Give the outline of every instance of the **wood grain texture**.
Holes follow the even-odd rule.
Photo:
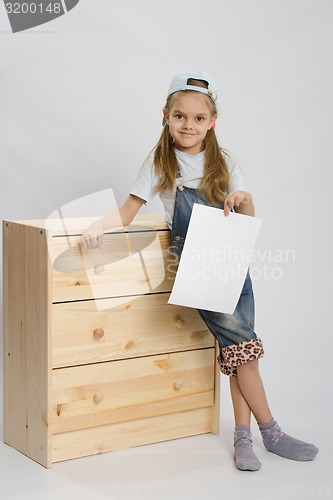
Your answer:
[[[163,293],[122,298],[105,299],[104,304],[105,310],[96,310],[96,301],[92,300],[53,304],[52,325],[53,338],[52,347],[52,363],[54,368],[59,367],[69,366],[155,354],[166,352],[182,351],[214,346],[214,339],[195,309],[168,304],[169,293]]]
[[[111,451],[152,443],[210,432],[211,430],[211,408],[198,408],[198,409],[157,416],[91,428],[56,434],[53,439],[53,456],[54,462]]]
[[[50,251],[51,260],[53,264],[53,302],[60,302],[87,299],[95,299],[152,293],[171,290],[175,274],[174,257],[169,253],[170,237],[170,231],[146,231],[133,233],[129,235],[124,233],[104,235],[103,248],[94,250],[82,250],[78,243],[79,237],[54,237]]]
[[[51,388],[51,352],[49,338],[49,314],[50,310],[49,295],[49,266],[45,231],[4,221],[3,225],[4,265],[4,441],[48,468],[51,464],[51,448],[50,409],[49,400]]]
[[[218,345],[194,309],[167,304],[177,268],[174,257],[170,251],[170,233],[161,216],[140,216],[127,228],[106,232],[102,251],[83,252],[79,244],[80,236],[90,219],[61,221],[51,229],[45,221],[3,221],[4,358],[4,441],[47,468],[55,461],[208,432],[219,433],[219,387],[220,373],[216,360]]]
[[[214,403],[212,408],[211,421],[211,433],[219,436],[220,430],[220,383],[221,373],[219,365],[217,361],[217,357],[220,351],[218,342],[215,339],[215,347],[214,370]]]
[[[195,351],[143,357],[134,359],[53,370],[53,432],[60,432],[124,421],[153,416],[164,413],[172,413],[179,410],[214,405],[214,367],[215,349],[209,348]]]

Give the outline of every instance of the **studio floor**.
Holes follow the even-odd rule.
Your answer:
[[[288,419],[288,408],[296,408],[295,400],[284,399],[285,403],[281,416],[285,422],[284,430],[294,436],[315,443],[321,450],[314,462],[301,463],[283,459],[266,451],[263,447],[258,429],[253,423],[254,449],[263,466],[259,472],[240,472],[235,467],[232,454],[233,422],[229,400],[221,413],[221,430],[218,436],[207,434],[102,454],[58,463],[48,470],[39,465],[0,441],[1,500],[66,500],[143,499],[152,498],[170,500],[177,499],[181,500],[286,499],[324,499],[333,497],[332,458],[330,450],[333,440],[333,433],[323,401],[313,397],[309,412],[301,418],[295,415]],[[305,402],[305,396],[300,396],[300,408]],[[316,410],[320,404],[320,415]],[[317,427],[318,419],[322,425]]]

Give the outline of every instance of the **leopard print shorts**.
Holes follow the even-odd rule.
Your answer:
[[[237,376],[237,366],[245,364],[249,361],[261,358],[264,354],[263,344],[260,338],[256,338],[244,341],[240,343],[234,345],[222,347],[221,352],[217,359],[220,369],[222,373],[228,376]]]

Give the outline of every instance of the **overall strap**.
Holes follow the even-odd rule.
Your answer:
[[[177,172],[175,182],[175,188],[179,191],[183,191],[184,188],[183,183],[183,177],[179,167],[178,162],[177,163]]]

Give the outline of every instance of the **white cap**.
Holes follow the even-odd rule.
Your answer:
[[[194,71],[192,72],[185,72],[176,74],[171,81],[167,96],[168,97],[172,94],[178,91],[183,91],[188,90],[197,91],[203,93],[207,95],[215,102],[217,99],[217,88],[215,83],[208,74],[198,71]],[[202,80],[207,83],[207,88],[204,88],[197,86],[187,84],[189,79]]]

